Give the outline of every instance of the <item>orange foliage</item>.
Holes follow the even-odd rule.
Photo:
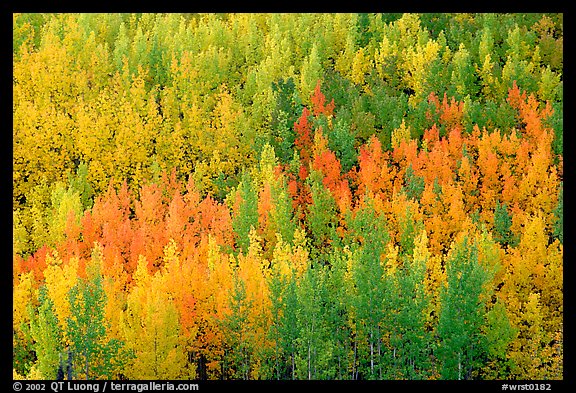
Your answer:
[[[304,107],[302,114],[298,121],[294,123],[294,128],[296,132],[295,145],[297,148],[304,167],[310,160],[310,155],[312,144],[312,132],[311,125],[308,119],[310,115],[308,108]]]
[[[334,99],[327,105],[325,105],[326,98],[320,89],[320,81],[319,79],[312,95],[311,100],[313,107],[312,109],[314,116],[318,117],[319,115],[323,114],[329,117],[333,116],[333,112],[335,107]]]

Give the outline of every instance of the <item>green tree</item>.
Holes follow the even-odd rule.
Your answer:
[[[333,379],[333,372],[331,365],[333,338],[327,334],[326,310],[328,306],[326,302],[326,285],[323,266],[318,264],[313,267],[309,266],[304,272],[296,287],[296,294],[298,301],[298,307],[296,311],[296,318],[298,329],[298,334],[296,340],[296,375],[301,379],[313,380],[318,379]]]
[[[271,114],[272,143],[281,162],[285,164],[291,160],[293,155],[294,143],[296,136],[293,126],[298,119],[301,105],[297,93],[293,78],[289,78],[285,80],[281,79],[276,82],[272,82],[272,89],[275,99],[275,106]]]
[[[116,339],[112,339],[107,336],[107,328],[109,324],[105,318],[106,295],[103,288],[103,277],[101,272],[102,256],[102,250],[98,246],[93,249],[91,262],[87,267],[87,278],[79,278],[77,283],[69,292],[71,315],[67,321],[68,333],[71,343],[71,348],[73,356],[74,376],[87,379],[108,378],[113,378],[116,371],[123,365],[123,360],[119,353],[124,343]]]
[[[275,247],[271,267],[271,273],[268,279],[270,295],[272,322],[268,334],[275,344],[275,349],[272,367],[275,379],[296,379],[296,341],[298,337],[298,322],[296,313],[299,303],[296,290],[299,280],[298,269],[293,262],[294,256],[292,247],[280,238]]]
[[[351,132],[350,125],[343,117],[337,117],[336,123],[333,129],[327,132],[328,146],[336,155],[342,166],[342,172],[345,173],[349,172],[357,163],[357,156],[358,154],[356,150],[354,134]]]
[[[246,170],[242,175],[241,180],[237,188],[235,195],[236,200],[234,202],[232,221],[232,226],[237,237],[236,242],[240,250],[246,255],[250,242],[249,235],[252,228],[258,228],[258,197],[251,174]]]
[[[477,242],[465,235],[454,243],[446,261],[447,286],[441,290],[441,305],[438,328],[439,346],[437,350],[437,355],[440,362],[440,374],[443,379],[460,380],[474,378],[481,365],[487,346],[486,339],[483,333],[485,318],[487,297],[491,295],[487,290],[486,285],[492,278],[493,272],[479,263]]]
[[[251,331],[248,321],[250,310],[253,306],[252,302],[247,297],[244,281],[235,275],[233,291],[230,295],[230,314],[225,316],[222,322],[223,329],[227,343],[230,348],[230,356],[226,357],[225,362],[225,369],[229,368],[230,377],[234,379],[241,379],[246,380],[250,379],[251,357],[254,350],[251,346],[254,340],[250,339]]]
[[[314,258],[325,258],[325,252],[331,247],[333,239],[337,238],[336,231],[337,224],[336,205],[334,198],[328,189],[325,188],[322,181],[322,173],[318,171],[312,170],[307,180],[311,190],[312,202],[308,208],[309,210],[306,217],[307,223],[311,236],[311,247]]]
[[[352,302],[354,321],[359,346],[358,350],[366,353],[366,358],[359,355],[359,372],[363,374],[365,378],[374,379],[382,378],[384,369],[381,359],[383,354],[382,341],[384,334],[383,330],[387,316],[384,308],[388,289],[384,277],[385,270],[382,260],[389,238],[384,217],[377,212],[369,199],[353,216],[348,218],[348,226],[351,232],[350,249],[355,256],[355,260],[351,268],[352,281],[355,291]]]
[[[410,380],[419,379],[425,379],[430,376],[431,367],[430,356],[432,349],[432,332],[428,331],[425,325],[426,319],[426,312],[429,307],[429,296],[425,291],[426,267],[428,260],[425,250],[427,241],[426,235],[423,231],[417,238],[413,253],[406,255],[401,268],[397,269],[388,279],[390,289],[387,301],[391,310],[390,324],[387,330],[390,332],[390,345],[394,351],[387,357],[392,358],[392,369],[397,372],[391,377]]]
[[[63,350],[62,339],[62,334],[58,324],[58,320],[53,307],[52,302],[48,296],[46,286],[39,287],[39,305],[37,310],[33,310],[29,304],[29,311],[31,315],[30,330],[30,334],[34,341],[33,347],[37,358],[36,362],[37,368],[44,379],[56,379],[58,369],[61,362],[60,358]]]
[[[494,240],[498,242],[502,245],[506,245],[511,247],[515,247],[518,243],[518,239],[517,238],[510,229],[512,224],[512,216],[508,211],[506,203],[501,204],[497,200],[494,213]]]
[[[408,197],[419,201],[425,188],[425,183],[424,178],[415,174],[411,164],[409,163],[405,173],[406,191]]]
[[[92,207],[93,201],[94,191],[88,180],[88,165],[83,162],[78,165],[75,176],[68,175],[68,182],[69,188],[73,189],[79,193],[80,199],[82,206],[82,211]]]

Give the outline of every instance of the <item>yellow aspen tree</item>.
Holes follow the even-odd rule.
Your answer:
[[[29,316],[26,307],[29,305],[34,305],[35,297],[35,285],[32,272],[27,272],[14,277],[13,282],[13,331],[20,336],[21,332],[21,325],[29,323]]]
[[[79,259],[72,257],[69,261],[63,262],[56,253],[46,255],[46,262],[47,266],[44,272],[44,276],[49,298],[52,302],[58,320],[58,324],[63,334],[63,340],[67,343],[70,339],[68,332],[67,320],[72,316],[68,293],[76,285],[78,278]]]
[[[232,350],[240,352],[239,367],[244,371],[239,375],[243,378],[258,379],[262,376],[262,365],[273,344],[267,337],[268,328],[271,323],[271,306],[268,286],[269,270],[269,261],[263,258],[261,244],[255,229],[252,229],[250,237],[250,245],[247,255],[239,254],[237,262],[236,279],[242,288],[240,294],[236,289],[230,293],[231,304],[228,325],[233,328],[232,335]],[[238,320],[243,314],[246,319]]]
[[[542,376],[541,372],[554,372],[545,370],[545,366],[551,362],[554,354],[553,343],[554,335],[561,331],[563,316],[562,300],[563,296],[562,283],[561,245],[557,241],[549,246],[542,215],[537,215],[526,220],[519,245],[516,249],[512,249],[505,259],[506,274],[501,292],[507,304],[512,325],[518,329],[518,338],[513,341],[510,353],[510,357],[518,367],[514,373],[518,378],[527,379],[536,376]],[[533,343],[532,328],[542,332],[540,337],[542,350],[536,356],[540,357],[537,363],[530,359],[532,355],[528,349]]]
[[[401,64],[402,76],[403,81],[407,87],[413,90],[415,94],[409,98],[409,104],[416,105],[422,99],[426,88],[426,81],[430,72],[430,68],[433,62],[439,59],[440,46],[435,40],[429,40],[424,44],[418,43],[414,46],[407,46],[405,59]]]
[[[446,280],[446,274],[442,266],[442,257],[439,255],[433,255],[428,247],[428,238],[426,230],[424,228],[416,237],[414,243],[413,257],[414,262],[426,266],[426,271],[424,285],[425,292],[430,300],[426,312],[426,320],[427,328],[432,329],[437,325],[440,308],[440,291]]]
[[[356,52],[353,59],[352,64],[350,71],[350,77],[351,81],[357,85],[361,86],[366,92],[370,91],[370,89],[365,83],[366,74],[367,76],[373,67],[372,62],[368,54],[365,53],[365,48],[359,48]]]
[[[533,379],[538,380],[548,379],[547,371],[545,367],[547,361],[551,354],[548,345],[550,338],[543,326],[543,317],[538,293],[531,293],[523,305],[521,310],[525,326],[524,331],[519,334],[525,337],[525,341],[520,350],[513,349],[509,356],[513,363],[512,371],[515,376],[520,379],[531,380]]]
[[[164,289],[165,284],[163,275],[159,272],[154,276],[150,276],[145,258],[141,258],[135,276],[135,284],[128,296],[127,303],[127,308],[124,314],[124,331],[127,349],[133,351],[134,359],[126,366],[124,373],[128,378],[163,379],[180,379],[186,363],[186,357],[179,338],[179,331],[178,312],[168,293]]]
[[[35,280],[32,272],[18,274],[13,276],[13,331],[12,335],[13,349],[13,371],[21,375],[25,375],[32,366],[33,359],[31,359],[30,353],[33,346],[33,342],[30,336],[30,328],[32,319],[28,309],[36,309],[39,305]]]
[[[400,126],[392,131],[391,141],[391,145],[393,149],[399,146],[402,141],[410,142],[411,138],[411,127],[405,125],[405,119],[402,119],[402,122]]]

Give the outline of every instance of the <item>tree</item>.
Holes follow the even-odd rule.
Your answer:
[[[258,198],[252,178],[249,172],[244,172],[241,180],[235,193],[235,201],[234,201],[232,226],[237,237],[236,243],[240,251],[246,254],[249,246],[249,234],[252,228],[258,228]]]
[[[30,332],[31,336],[35,342],[33,346],[37,358],[36,362],[37,370],[44,379],[55,379],[59,367],[62,363],[62,355],[64,347],[62,340],[62,333],[58,324],[58,320],[55,313],[50,299],[47,295],[46,286],[41,286],[38,292],[39,305],[37,310],[33,310],[32,305],[29,304],[29,311],[31,315],[30,328]]]
[[[76,258],[70,259],[65,265],[56,252],[47,255],[46,259],[47,265],[43,273],[44,274],[46,290],[58,322],[59,327],[62,332],[65,345],[70,345],[72,341],[71,331],[68,325],[68,320],[73,316],[72,307],[70,300],[70,292],[78,283],[79,279],[78,269],[79,271],[79,260]]]
[[[270,351],[272,343],[268,341],[267,334],[270,323],[270,303],[267,279],[268,273],[268,262],[263,256],[263,251],[255,229],[250,232],[250,245],[247,255],[239,255],[236,267],[235,258],[231,257],[231,264],[235,267],[232,279],[232,287],[228,295],[228,312],[221,316],[221,322],[227,344],[230,348],[229,355],[224,358],[225,368],[229,368],[231,378],[244,379],[259,379],[266,371],[263,366],[264,360]]]
[[[527,218],[517,248],[513,249],[505,258],[506,273],[501,291],[503,298],[507,303],[512,327],[518,330],[518,335],[511,345],[507,358],[512,359],[511,374],[518,378],[555,378],[560,374],[561,366],[554,361],[557,355],[553,349],[556,336],[561,334],[563,322],[562,259],[563,247],[557,239],[549,246],[542,215]],[[538,351],[530,352],[538,339]]]
[[[440,364],[440,374],[443,379],[470,379],[474,378],[479,369],[486,350],[486,339],[482,332],[487,299],[491,291],[486,286],[494,273],[485,266],[480,265],[478,257],[478,243],[465,234],[453,244],[446,263],[447,285],[441,292],[441,305],[438,328],[439,342],[439,347],[436,353]]]
[[[426,326],[426,314],[430,305],[430,296],[425,289],[426,267],[429,256],[427,249],[427,239],[425,231],[422,231],[415,241],[414,251],[406,255],[400,268],[389,273],[387,280],[390,290],[386,300],[389,304],[387,309],[391,311],[390,323],[386,329],[389,334],[389,352],[393,351],[387,357],[393,371],[389,371],[389,376],[396,379],[425,379],[430,376],[431,368],[430,355],[432,351],[432,334]]]
[[[306,166],[310,161],[311,157],[310,153],[312,149],[313,136],[312,133],[312,126],[309,121],[310,112],[307,107],[303,107],[302,114],[298,120],[298,121],[294,123],[294,129],[296,132],[296,138],[294,143],[302,162]]]
[[[74,369],[73,374],[78,378],[82,376],[86,379],[107,378],[112,378],[122,366],[124,361],[120,352],[123,344],[120,340],[107,337],[108,324],[104,317],[104,313],[106,302],[106,296],[102,284],[102,251],[97,245],[92,254],[91,262],[87,267],[86,278],[81,278],[69,292],[70,310],[70,315],[67,319],[67,335],[70,341],[70,348],[72,352]]]
[[[276,105],[271,114],[272,118],[271,123],[272,130],[277,132],[277,137],[272,139],[272,143],[278,156],[282,163],[288,163],[292,157],[292,153],[296,136],[294,125],[298,118],[299,104],[297,100],[296,88],[292,77],[285,80],[283,78],[276,82],[272,82],[272,89],[273,93],[276,98]]]
[[[494,216],[494,240],[495,240],[504,246],[504,245],[508,245],[511,247],[516,247],[516,240],[510,228],[512,224],[512,220],[510,215],[507,209],[506,203],[501,205],[499,201],[497,201],[496,204]]]
[[[383,327],[388,316],[384,310],[387,291],[382,260],[389,238],[384,217],[375,210],[373,200],[368,200],[365,205],[356,211],[354,215],[350,214],[348,225],[350,232],[349,245],[352,252],[355,256],[354,264],[349,267],[355,292],[352,302],[352,310],[359,348],[367,352],[367,357],[359,365],[359,371],[366,378],[375,379],[382,378],[383,366],[381,360],[383,355],[382,350]]]
[[[336,238],[337,217],[336,216],[336,206],[334,198],[330,192],[325,188],[321,180],[322,176],[320,172],[313,170],[307,180],[311,190],[312,202],[309,206],[309,210],[306,219],[306,224],[310,231],[314,258],[325,258],[325,253],[331,246],[332,241]]]
[[[298,306],[295,311],[297,331],[295,355],[296,376],[300,379],[319,379],[332,378],[333,373],[329,366],[332,349],[332,338],[326,334],[326,308],[324,274],[322,265],[318,264],[314,267],[310,266],[306,269],[298,282],[295,290],[298,303]]]
[[[307,57],[302,63],[300,77],[300,89],[301,97],[306,97],[302,100],[307,103],[309,102],[309,97],[311,97],[315,87],[321,77],[323,70],[321,59],[321,54],[319,53],[318,44],[314,42]]]
[[[165,277],[161,274],[157,274],[153,277],[149,275],[146,259],[142,257],[139,261],[138,267],[135,273],[135,285],[128,296],[127,307],[124,316],[124,328],[126,344],[126,349],[134,355],[133,359],[126,365],[125,373],[128,378],[175,379],[180,377],[185,368],[186,358],[181,344],[180,346],[178,312],[173,301],[169,300],[169,293],[163,290]]]
[[[19,375],[27,375],[33,363],[33,339],[30,334],[30,325],[32,317],[29,309],[37,307],[36,301],[38,297],[36,293],[35,284],[32,272],[26,272],[14,277],[13,292],[13,368]]]

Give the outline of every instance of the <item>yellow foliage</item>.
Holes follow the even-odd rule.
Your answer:
[[[34,304],[36,296],[33,286],[34,280],[32,271],[27,273],[22,273],[15,281],[13,288],[13,328],[15,332],[20,332],[20,325],[29,323],[30,319],[29,315],[26,309],[27,305]]]
[[[368,74],[372,67],[371,61],[369,57],[365,52],[364,48],[359,48],[354,57],[352,62],[352,66],[350,72],[350,77],[353,83],[360,85],[364,85],[365,77]]]
[[[179,332],[178,312],[171,297],[171,293],[165,291],[165,278],[160,271],[154,276],[149,275],[145,258],[140,258],[135,276],[135,285],[128,295],[127,304],[127,309],[122,318],[123,331],[127,350],[133,350],[136,356],[124,370],[125,375],[129,378],[162,379],[178,379],[189,376],[181,374],[186,368],[187,359],[184,348],[180,343]],[[170,252],[170,246],[166,250]]]
[[[44,271],[45,282],[49,297],[53,304],[55,313],[58,319],[58,324],[61,330],[64,334],[64,343],[70,342],[67,336],[67,319],[71,317],[71,309],[68,294],[71,289],[76,285],[78,278],[78,268],[79,260],[76,258],[71,258],[65,265],[55,252],[52,254],[48,254],[46,258],[47,267]]]
[[[391,140],[391,144],[394,149],[400,146],[401,141],[409,142],[411,139],[411,126],[406,127],[405,120],[406,119],[402,119],[402,122],[400,126],[392,131]]]

